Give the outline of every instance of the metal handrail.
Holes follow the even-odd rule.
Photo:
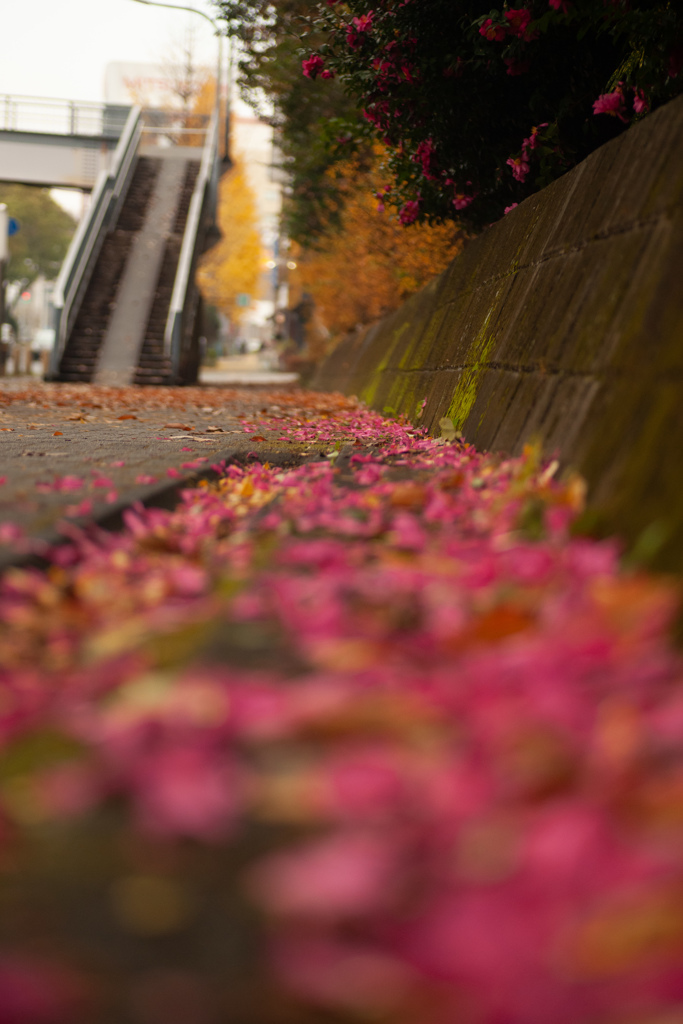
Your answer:
[[[164,355],[171,360],[173,375],[178,376],[184,329],[183,314],[186,306],[204,205],[208,190],[213,180],[217,165],[218,141],[218,111],[214,109],[208,130],[199,172],[190,202],[186,224],[164,334]]]
[[[133,107],[130,111],[122,134],[116,148],[110,169],[100,173],[93,191],[91,205],[87,215],[79,223],[56,282],[53,301],[54,313],[55,341],[50,362],[50,377],[57,374],[68,336],[72,327],[105,237],[107,227],[114,221],[126,193],[140,136],[140,107]]]
[[[122,109],[118,106],[100,102],[72,100],[9,94],[0,94],[0,130],[46,134],[61,134],[98,137],[112,134],[107,132],[106,121],[107,116]]]

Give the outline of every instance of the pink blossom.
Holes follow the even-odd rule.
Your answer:
[[[610,93],[602,94],[593,104],[593,111],[595,115],[602,114],[606,114],[617,117],[626,124],[628,120],[626,113],[623,91],[620,88]]]
[[[84,486],[85,482],[82,478],[70,475],[65,476],[60,478],[56,478],[54,482],[55,489],[64,492],[72,492],[80,489]]]
[[[333,79],[335,77],[335,73],[333,70],[325,68],[321,73],[320,77],[325,80]]]
[[[366,32],[370,30],[373,21],[374,11],[370,10],[368,13],[352,19],[352,23],[359,32]]]
[[[403,206],[399,212],[399,219],[402,224],[406,226],[412,224],[417,218],[419,211],[419,201],[407,201]]]
[[[523,153],[517,157],[512,157],[507,160],[506,164],[511,167],[513,176],[518,181],[523,182],[528,174],[530,169],[528,161],[525,153]]]
[[[456,210],[466,209],[474,200],[475,196],[470,196],[463,193],[456,193],[456,194],[453,200],[453,204]]]
[[[315,79],[324,66],[324,60],[320,55],[312,54],[311,56],[303,60],[302,61],[302,69],[304,76]]]
[[[231,825],[237,804],[236,781],[221,758],[206,748],[180,745],[143,758],[133,782],[139,818],[144,828],[155,832],[214,840],[225,834]]]
[[[508,23],[509,30],[512,35],[522,38],[526,37],[528,27],[531,21],[531,12],[526,8],[521,8],[504,12],[504,16]]]
[[[367,834],[342,832],[293,851],[272,856],[253,873],[253,889],[260,902],[278,914],[295,914],[324,918],[351,918],[385,905],[396,883],[396,852],[388,837],[381,840]]]
[[[66,514],[71,517],[78,517],[89,516],[92,512],[93,504],[91,499],[85,499],[78,504],[67,506],[65,510]]]
[[[483,36],[490,41],[501,41],[505,38],[506,32],[506,28],[499,24],[494,23],[491,18],[487,18],[483,23],[479,30],[479,34]]]
[[[21,526],[15,523],[9,522],[0,524],[0,544],[10,544],[23,538],[24,532]]]
[[[641,114],[649,112],[650,104],[643,90],[635,88],[634,93],[633,107],[636,114]]]
[[[550,7],[555,10],[567,14],[572,7],[572,4],[567,0],[548,0]]]
[[[424,175],[429,179],[433,179],[432,170],[432,165],[435,152],[435,148],[432,140],[428,139],[421,142],[417,147],[414,159],[421,164]]]
[[[506,215],[518,206],[518,203],[515,202],[504,209],[504,215]]]

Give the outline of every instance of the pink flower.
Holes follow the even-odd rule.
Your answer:
[[[371,11],[366,14],[359,17],[355,17],[351,20],[353,24],[359,32],[366,32],[371,28],[374,14],[375,12]]]
[[[236,805],[234,780],[230,778],[225,766],[215,753],[203,748],[177,746],[145,758],[134,781],[139,815],[143,825],[154,832],[208,839],[217,838],[225,832],[232,820]]]
[[[298,850],[273,856],[257,868],[253,875],[255,891],[260,901],[272,911],[281,914],[299,914],[321,918],[353,917],[385,905],[394,892],[396,852],[391,848],[389,839],[381,840],[365,834],[344,833],[314,842]]]
[[[55,479],[55,489],[65,492],[71,492],[81,489],[84,485],[84,480],[81,478],[69,475]]]
[[[418,145],[414,159],[421,163],[423,173],[426,177],[431,179],[433,177],[431,173],[433,156],[434,158],[435,148],[431,139],[427,139]]]
[[[520,38],[527,38],[527,33],[528,27],[531,21],[531,13],[526,7],[514,10],[507,11],[503,14],[509,25],[509,30],[511,34]]]
[[[152,484],[156,482],[156,477],[149,474],[140,474],[136,477],[135,482],[137,484],[141,484],[145,485]]]
[[[324,66],[324,61],[322,57],[316,54],[312,54],[310,57],[302,61],[302,69],[304,76],[315,79]]]
[[[419,211],[419,201],[409,201],[404,204],[399,213],[399,221],[405,226],[412,224],[417,218]]]
[[[598,99],[593,104],[593,111],[595,115],[602,114],[606,114],[617,117],[625,123],[627,123],[623,92],[619,87],[618,89],[610,93],[600,95]]]
[[[549,6],[555,10],[566,14],[571,9],[572,5],[568,0],[549,0]]]
[[[539,125],[532,128],[530,136],[522,141],[522,151],[524,158],[528,160],[528,154],[529,150],[535,150],[539,143],[539,134],[540,129],[548,126],[547,121]]]
[[[18,524],[7,522],[0,525],[0,544],[10,544],[22,538],[23,536],[23,529]]]
[[[352,28],[350,26],[346,34],[346,40],[347,44],[351,50],[358,49],[362,41],[362,36]]]
[[[462,193],[456,193],[456,194],[453,200],[453,204],[456,210],[466,209],[474,200],[475,196],[469,196]]]
[[[523,182],[528,174],[530,169],[526,154],[524,151],[520,156],[507,159],[506,164],[511,167],[513,176],[518,181]]]
[[[321,73],[321,78],[326,80],[329,79],[333,79],[335,76],[335,71],[328,69],[324,69]]]
[[[479,34],[483,36],[490,41],[501,41],[505,38],[506,30],[504,26],[493,23],[492,18],[487,18],[479,29]]]
[[[93,505],[91,499],[85,499],[78,504],[67,506],[65,510],[66,514],[71,517],[76,517],[87,516],[91,514]]]
[[[504,209],[504,215],[506,215],[518,206],[518,203],[515,202]]]
[[[633,103],[634,111],[638,114],[642,114],[649,111],[650,104],[644,93],[641,89],[636,88],[633,93],[635,93]]]

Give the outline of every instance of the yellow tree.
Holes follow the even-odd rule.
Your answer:
[[[311,293],[326,326],[335,337],[344,334],[358,325],[371,323],[396,308],[408,297],[447,267],[462,246],[462,234],[453,223],[403,227],[395,214],[381,209],[382,205],[372,194],[381,194],[386,177],[382,168],[382,152],[378,148],[369,167],[357,160],[338,165],[334,172],[346,198],[339,226],[329,230],[317,240],[316,249],[297,253],[297,269],[292,281],[295,301],[301,290]]]
[[[232,168],[221,179],[219,186],[218,222],[223,238],[203,256],[198,272],[197,280],[204,299],[235,321],[243,311],[237,304],[237,295],[244,294],[253,296],[257,293],[263,257],[258,229],[255,197],[247,181],[243,161],[237,157]]]

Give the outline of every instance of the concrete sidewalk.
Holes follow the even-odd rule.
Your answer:
[[[244,461],[257,455],[260,460],[288,466],[322,454],[258,425],[259,413],[308,409],[348,402],[340,396],[316,395],[294,389],[235,388],[203,386],[179,388],[111,387],[83,384],[57,384],[0,378],[0,499],[0,566],[14,561],[25,552],[18,534],[51,542],[56,538],[60,520],[112,522],[123,508],[135,501],[168,502],[179,487],[192,482],[220,461]]]

